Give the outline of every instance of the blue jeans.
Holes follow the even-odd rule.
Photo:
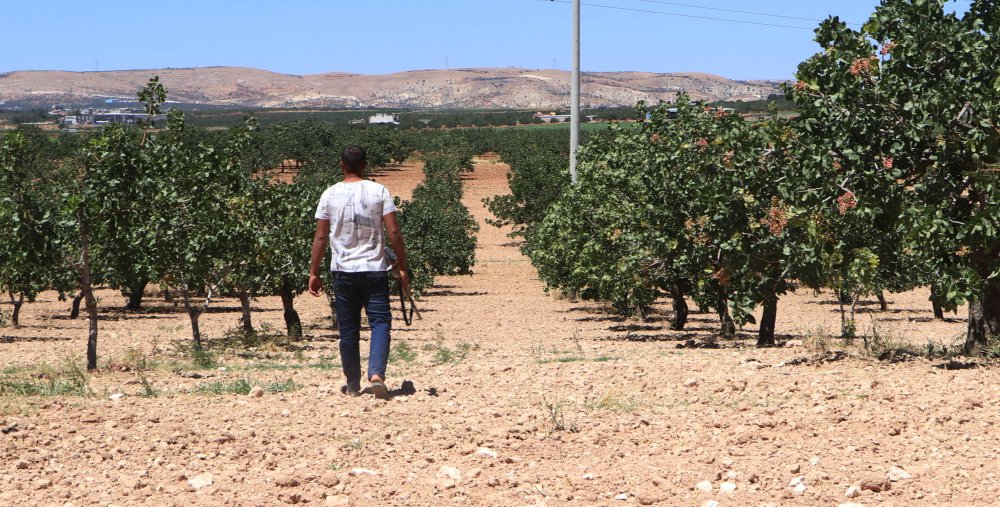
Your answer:
[[[339,271],[334,273],[335,305],[340,335],[339,346],[343,368],[348,387],[354,390],[360,390],[360,379],[361,373],[359,345],[361,322],[361,308],[365,308],[371,330],[370,349],[368,364],[368,378],[378,375],[384,379],[390,347],[391,320],[388,278],[387,272],[345,272]]]

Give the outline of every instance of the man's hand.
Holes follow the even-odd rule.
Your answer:
[[[310,293],[314,296],[318,297],[322,294],[323,290],[323,283],[321,278],[317,275],[310,275],[308,285],[308,289]]]
[[[397,272],[401,289],[405,295],[410,296],[410,278],[408,272],[404,269],[398,269]]]

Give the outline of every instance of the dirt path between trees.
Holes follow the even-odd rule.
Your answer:
[[[596,304],[557,300],[545,294],[533,268],[505,232],[487,225],[482,199],[505,191],[507,167],[485,158],[466,179],[464,202],[480,223],[475,275],[442,278],[419,305],[425,318],[410,327],[394,321],[390,388],[412,379],[418,392],[388,401],[342,396],[336,333],[330,329],[326,300],[303,296],[297,300],[308,337],[293,344],[269,341],[250,347],[218,348],[212,369],[196,369],[183,347],[191,339],[184,313],[156,296],[141,315],[104,310],[100,364],[112,366],[89,379],[93,396],[0,397],[0,504],[145,505],[686,505],[834,505],[850,502],[872,505],[993,504],[1000,495],[996,451],[1000,446],[997,368],[950,369],[924,358],[893,364],[866,359],[855,347],[841,360],[839,341],[823,337],[837,330],[838,316],[830,294],[786,296],[779,307],[778,332],[793,345],[769,350],[750,347],[755,329],[747,326],[742,341],[716,349],[677,348],[688,339],[703,339],[716,329],[713,315],[693,314],[687,331],[669,331],[665,305],[647,323],[610,317]],[[66,360],[83,358],[86,322],[64,318],[69,305],[48,292],[24,310],[22,329],[0,329],[0,367],[7,378],[54,379]],[[890,296],[890,312],[864,304],[860,331],[910,343],[950,343],[962,334],[964,321],[933,322],[924,291]],[[236,326],[238,304],[225,299],[203,318],[203,332],[216,341]],[[422,177],[418,163],[375,175],[404,198]],[[255,303],[255,324],[265,330],[283,330],[278,298],[263,298]],[[229,393],[238,382],[264,388],[260,397]],[[102,291],[104,308],[119,305],[120,294]],[[845,495],[851,485],[868,487],[852,499]],[[794,364],[826,352],[827,361]]]

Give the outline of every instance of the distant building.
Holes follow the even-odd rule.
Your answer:
[[[367,122],[371,125],[399,125],[398,115],[382,114],[377,114],[369,117]]]
[[[533,117],[547,123],[552,123],[567,122],[571,120],[571,115],[551,113],[545,113],[537,112]],[[596,116],[592,115],[588,115],[584,117],[586,122],[596,122]]]
[[[94,125],[101,125],[119,123],[135,124],[141,122],[149,122],[154,123],[162,121],[166,119],[165,115],[157,115],[151,116],[145,113],[141,113],[128,108],[107,110],[103,109],[95,109],[89,108],[81,111],[79,116],[76,117],[75,124]],[[65,117],[62,123],[66,123]]]

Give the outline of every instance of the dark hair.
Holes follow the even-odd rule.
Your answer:
[[[366,167],[366,153],[364,149],[355,145],[349,145],[341,152],[341,160],[351,172],[359,173]]]

